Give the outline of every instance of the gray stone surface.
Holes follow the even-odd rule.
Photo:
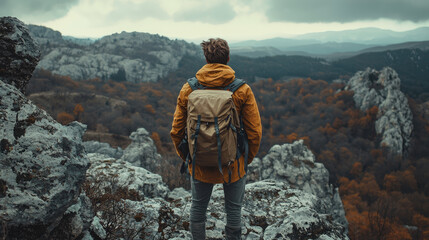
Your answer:
[[[40,109],[25,97],[23,93],[38,60],[40,54],[36,44],[30,36],[26,27],[17,18],[5,17],[0,19],[0,220],[2,227],[0,231],[0,237],[7,239],[46,239],[77,238],[85,228],[89,227],[89,221],[92,217],[89,200],[80,196],[80,184],[84,182],[86,169],[90,166],[84,150],[81,139],[86,126],[75,121],[66,127],[57,122],[44,111]]]
[[[21,92],[25,92],[25,88],[31,77],[32,73],[38,62],[40,55],[39,49],[37,43],[32,39],[26,26],[21,21],[16,18],[10,17],[0,17],[0,81],[10,84],[18,88]]]
[[[131,133],[130,138],[132,142],[124,151],[122,159],[129,162],[135,166],[141,167],[146,169],[152,172],[158,172],[161,160],[161,155],[158,153],[155,145],[147,130],[143,128],[138,128],[135,132]]]
[[[338,193],[328,182],[329,175],[323,165],[314,161],[314,156],[303,144],[301,140],[292,144],[277,145],[261,160],[254,161],[251,165],[253,170],[264,174],[265,180],[255,179],[255,182],[247,184],[243,212],[243,236],[248,239],[347,239],[347,223],[344,217],[344,213]],[[89,154],[92,165],[88,172],[89,176],[115,176],[115,185],[139,190],[145,200],[122,199],[121,202],[128,208],[122,220],[124,229],[128,229],[128,233],[140,233],[135,239],[191,239],[189,231],[189,213],[191,205],[191,193],[182,188],[176,188],[171,191],[153,188],[162,183],[159,175],[150,173],[139,167],[133,166],[126,161],[112,159],[100,154]],[[207,237],[211,239],[223,239],[223,233],[225,225],[223,186],[218,184],[214,189],[207,213]],[[105,221],[101,213],[97,213],[101,222]],[[108,180],[105,186],[111,186],[112,180]],[[143,192],[159,193],[150,195]],[[139,173],[130,177],[133,172]],[[265,165],[262,169],[262,161]]]
[[[111,147],[110,144],[96,141],[84,141],[83,144],[87,153],[97,153],[105,155],[109,157],[116,158],[121,158],[123,154],[123,150],[119,147],[115,148]]]
[[[406,154],[411,140],[411,134],[413,130],[413,126],[412,121],[413,117],[406,96],[400,91],[400,79],[397,73],[391,68],[387,67],[379,71],[369,68],[364,71],[357,72],[349,81],[345,89],[354,91],[354,100],[357,107],[364,111],[376,105],[379,109],[375,125],[376,133],[381,136],[380,146],[387,146],[393,153],[402,155]]]
[[[316,162],[314,154],[303,144],[303,140],[299,140],[291,144],[275,145],[270,149],[267,155],[261,159],[251,163],[252,167],[248,175],[259,175],[261,179],[273,179],[282,181],[288,183],[292,188],[297,189],[314,196],[318,199],[317,210],[320,213],[328,214],[332,216],[335,222],[344,226],[345,231],[347,232],[348,223],[345,217],[345,214],[338,190],[333,188],[329,181],[329,173],[322,163]]]
[[[95,78],[106,79],[118,74],[122,74],[121,79],[132,82],[141,82],[156,81],[161,77],[165,77],[169,72],[177,69],[179,63],[183,56],[188,55],[203,57],[200,50],[196,45],[187,43],[180,40],[173,40],[157,35],[152,35],[147,33],[127,32],[106,36],[92,43],[85,45],[74,44],[70,41],[65,41],[59,32],[44,27],[31,25],[30,29],[32,34],[40,44],[43,54],[42,58],[37,67],[49,70],[55,74],[70,76],[73,80],[91,79]]]
[[[11,239],[25,239],[31,236],[46,236],[60,221],[66,209],[75,203],[79,194],[80,184],[84,181],[86,169],[90,166],[80,139],[87,127],[75,121],[68,126],[63,126],[54,120],[44,111],[38,108],[30,101],[15,87],[0,81],[0,189],[0,218],[7,223],[8,231]]]
[[[93,153],[88,155],[91,165],[87,172],[87,181],[92,182],[97,182],[97,180],[102,180],[103,184],[98,187],[113,189],[117,189],[121,188],[135,191],[141,199],[159,197],[166,197],[169,191],[166,185],[163,183],[160,175],[152,173],[143,168],[134,166],[130,163],[121,159],[108,158],[104,155]]]

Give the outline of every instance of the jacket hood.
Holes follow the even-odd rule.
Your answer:
[[[224,87],[230,84],[235,78],[235,72],[232,68],[227,65],[215,63],[216,64],[207,64],[205,65],[196,73],[196,77],[200,83],[204,86],[211,88],[212,87]]]

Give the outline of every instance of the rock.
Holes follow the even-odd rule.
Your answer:
[[[167,186],[163,183],[160,175],[152,173],[143,168],[134,166],[130,163],[121,159],[113,159],[97,153],[92,153],[87,155],[91,162],[91,166],[87,173],[86,183],[84,188],[88,195],[93,201],[98,202],[95,208],[95,215],[97,216],[92,223],[91,228],[91,232],[103,240],[106,236],[106,232],[109,232],[110,238],[117,239],[121,238],[132,239],[147,239],[141,236],[156,236],[158,233],[159,222],[160,222],[159,216],[164,210],[163,206],[168,204],[165,200],[169,192]]]
[[[100,223],[100,219],[96,216],[93,220],[90,228],[93,233],[97,236],[102,239],[105,239],[107,234],[105,230]]]
[[[143,168],[134,166],[130,163],[121,159],[107,158],[103,155],[92,153],[87,155],[91,163],[91,167],[87,170],[87,182],[91,183],[90,188],[93,188],[93,185],[98,188],[107,189],[114,191],[121,189],[126,189],[128,192],[133,191],[139,199],[151,198],[158,197],[165,198],[169,191],[166,185],[163,183],[160,175],[152,173]],[[101,191],[107,191],[106,189]]]
[[[15,18],[5,17],[0,19],[0,152],[0,213],[1,225],[0,236],[6,239],[36,239],[77,238],[85,228],[89,227],[89,219],[92,219],[89,200],[83,196],[79,197],[81,184],[85,178],[85,173],[89,163],[83,148],[81,138],[87,127],[76,121],[65,127],[54,120],[44,111],[40,109],[25,97],[23,93],[38,60],[40,54],[36,44],[30,36],[24,24]]]
[[[243,220],[243,224],[242,235],[247,239],[343,239],[348,239],[347,235],[344,231],[344,227],[333,220],[330,214],[321,213],[318,209],[320,208],[320,201],[317,196],[290,187],[288,183],[272,179],[246,184],[246,191],[243,209],[242,208]],[[170,198],[169,203],[161,202],[161,208],[162,212],[158,217],[165,225],[161,228],[162,232],[159,234],[166,238],[152,236],[156,239],[191,239],[188,229],[189,225],[189,214],[191,199],[190,193],[180,191],[174,194],[175,198]],[[225,223],[224,196],[222,185],[215,185],[207,212],[206,233],[208,239],[223,239]],[[154,229],[160,226],[153,225]]]
[[[185,41],[173,40],[157,35],[153,35],[146,33],[129,32],[116,33],[86,44],[75,44],[76,38],[72,41],[64,39],[59,32],[53,30],[45,27],[31,25],[30,29],[33,35],[41,45],[43,56],[37,67],[48,70],[55,74],[69,76],[75,80],[81,80],[99,78],[104,80],[111,79],[118,81],[143,82],[156,81],[160,78],[164,77],[170,72],[177,69],[180,61],[185,55],[189,55],[202,57],[200,49],[196,45],[187,43]]]
[[[97,153],[102,154],[108,157],[111,157],[117,159],[122,157],[123,153],[123,152],[122,148],[118,147],[116,149],[111,147],[108,143],[104,143],[96,141],[84,141],[83,144],[87,153]]]
[[[135,132],[131,133],[130,138],[132,142],[124,151],[122,159],[129,162],[135,166],[141,167],[146,169],[152,172],[157,172],[160,165],[161,159],[161,155],[158,153],[153,141],[148,132],[143,128],[138,128]]]
[[[313,154],[303,143],[303,139],[290,144],[276,145],[271,148],[266,156],[260,161],[252,162],[252,171],[248,173],[250,176],[258,174],[260,174],[261,179],[274,179],[286,182],[293,188],[301,190],[306,193],[315,196],[319,201],[315,210],[321,213],[331,215],[334,221],[344,227],[344,231],[347,232],[348,223],[345,217],[345,214],[338,190],[333,188],[329,181],[329,173],[322,163],[316,162]]]
[[[392,69],[387,67],[379,71],[369,68],[364,71],[357,72],[349,81],[345,89],[354,91],[354,100],[357,107],[364,111],[374,106],[378,107],[377,119],[375,123],[375,129],[377,134],[381,136],[381,140],[380,145],[388,147],[394,154],[405,155],[410,144],[413,127],[412,121],[413,117],[406,96],[400,90],[400,80],[397,73]]]
[[[77,203],[69,207],[66,211],[60,223],[52,232],[50,235],[50,239],[76,239],[83,234],[85,234],[84,231],[89,229],[93,221],[94,214],[91,202],[89,198],[82,192],[78,199]]]
[[[49,236],[50,231],[58,225],[67,209],[76,202],[79,195],[80,187],[85,178],[85,173],[89,165],[81,140],[86,126],[78,122],[74,122],[67,126],[63,126],[54,120],[44,111],[38,108],[30,101],[15,87],[0,81],[0,186],[0,216],[7,224],[8,239],[31,239]]]
[[[25,88],[40,58],[40,54],[38,46],[34,40],[32,39],[26,26],[19,19],[12,17],[1,17],[0,22],[0,80],[4,82],[12,85],[18,88],[21,92],[25,93]]]

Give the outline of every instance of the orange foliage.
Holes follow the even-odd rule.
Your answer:
[[[286,141],[289,143],[291,143],[295,141],[295,139],[296,141],[298,137],[297,133],[292,133],[286,136]]]
[[[145,110],[151,114],[155,114],[156,112],[152,105],[150,104],[148,104],[144,106]]]
[[[426,217],[418,213],[417,213],[415,214],[414,215],[412,221],[413,224],[418,227],[421,232],[422,239],[429,239],[429,218]]]
[[[362,174],[363,166],[362,168],[362,163],[360,162],[355,162],[353,165],[352,169],[350,170],[350,174],[355,177],[355,178],[360,176]]]
[[[156,132],[152,132],[151,137],[153,140],[158,150],[160,150],[162,148],[162,144],[159,134]]]
[[[344,123],[343,122],[342,120],[337,117],[336,117],[332,125],[334,127],[332,128],[338,129],[342,127]]]
[[[59,113],[58,113],[57,117],[57,121],[62,124],[65,125],[69,124],[70,122],[74,121],[74,116],[66,112],[61,112]]]
[[[338,131],[329,124],[331,123],[328,123],[324,126],[326,127],[319,127],[318,130],[323,133],[330,136],[334,135],[334,134]]]
[[[84,110],[83,106],[80,104],[76,104],[74,110],[73,109],[73,114],[75,115],[77,120],[79,121],[80,119],[80,115]]]

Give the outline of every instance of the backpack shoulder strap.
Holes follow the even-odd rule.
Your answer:
[[[226,90],[233,92],[233,93],[239,88],[246,83],[244,80],[240,79],[233,79],[235,80],[223,89]]]
[[[189,78],[187,81],[193,91],[196,90],[201,89],[205,89],[205,87],[199,83],[197,79],[194,76],[193,78]]]

